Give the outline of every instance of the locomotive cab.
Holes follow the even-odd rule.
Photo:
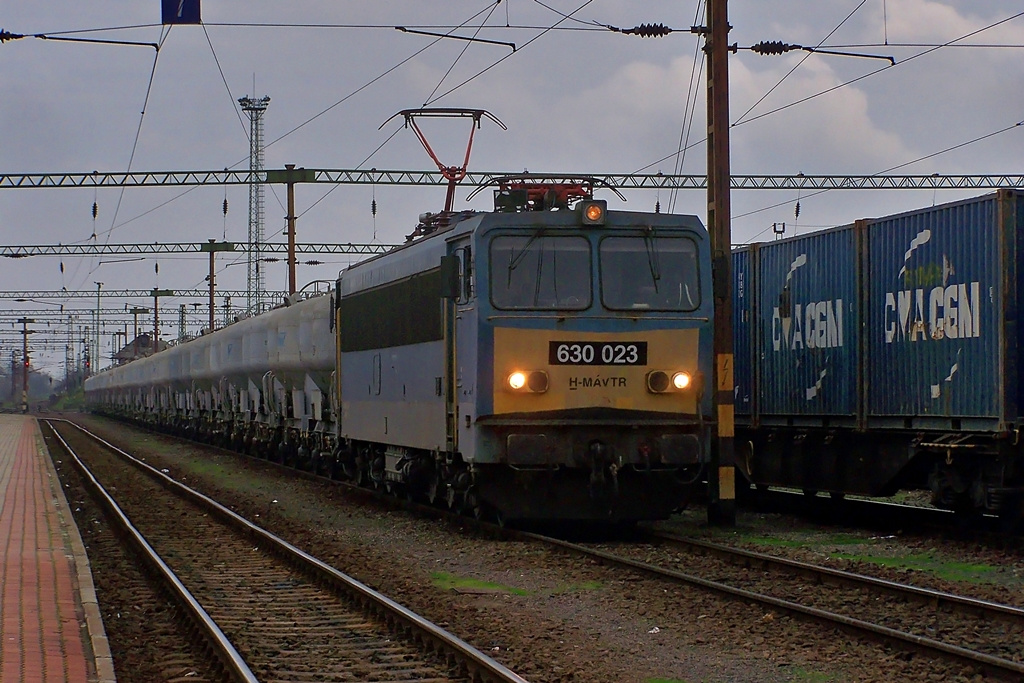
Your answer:
[[[682,505],[708,458],[706,423],[712,409],[704,378],[710,378],[711,338],[710,254],[707,233],[696,217],[609,211],[605,202],[580,192],[571,209],[565,187],[530,186],[496,194],[498,212],[486,215],[473,232],[462,237],[460,253],[476,255],[474,262],[462,270],[472,274],[471,296],[456,306],[455,343],[459,454],[477,475],[476,496],[509,518],[610,519],[627,521],[664,517]]]

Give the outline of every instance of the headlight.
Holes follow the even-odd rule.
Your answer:
[[[657,394],[683,391],[691,387],[693,383],[692,378],[689,373],[681,371],[670,371],[656,370],[648,373],[646,377],[646,385],[649,392]]]
[[[516,371],[510,374],[507,379],[508,387],[512,390],[518,392],[543,393],[547,391],[549,383],[547,372],[536,370],[534,371]]]
[[[663,371],[653,371],[647,374],[647,389],[653,393],[663,393],[667,391],[669,387],[669,379],[667,374]]]

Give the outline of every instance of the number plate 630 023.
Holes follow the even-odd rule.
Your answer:
[[[647,365],[647,342],[620,342],[553,341],[549,343],[549,365]]]

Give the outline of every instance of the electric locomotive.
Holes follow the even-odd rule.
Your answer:
[[[478,514],[493,514],[505,520],[596,520],[629,521],[663,518],[684,505],[708,460],[713,315],[709,236],[698,217],[608,210],[606,201],[593,199],[593,181],[544,183],[528,177],[498,179],[494,212],[426,214],[406,245],[343,270],[336,284],[338,439],[333,455],[343,472],[360,481]]]

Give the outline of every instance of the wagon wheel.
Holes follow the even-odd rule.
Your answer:
[[[350,460],[339,463],[340,474],[347,480],[358,486],[361,482],[363,473],[357,462],[353,460]]]
[[[426,495],[428,502],[432,505],[436,505],[444,498],[445,486],[441,480],[439,473],[435,471],[431,476],[426,489]]]
[[[504,513],[498,510],[494,510],[494,520],[497,526],[502,529],[507,528],[508,521]]]
[[[1024,500],[1018,495],[1010,495],[1005,500],[998,513],[999,517],[999,525],[1003,532],[1009,534],[1015,533],[1021,529],[1024,518]]]
[[[445,493],[445,501],[449,509],[453,511],[457,511],[461,496],[459,494],[454,486],[447,486]]]
[[[474,518],[480,521],[484,521],[488,513],[488,506],[480,500],[476,490],[472,487],[465,492],[463,512],[472,514]]]

